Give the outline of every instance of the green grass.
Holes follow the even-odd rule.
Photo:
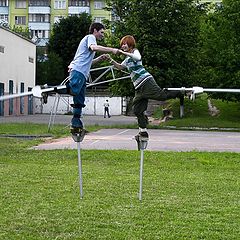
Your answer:
[[[143,191],[143,201],[138,201],[139,181],[139,168],[140,152],[134,151],[82,150],[81,154],[83,166],[83,182],[84,198],[80,199],[79,192],[77,150],[63,150],[41,151],[31,150],[30,147],[37,144],[40,140],[33,140],[27,141],[8,138],[0,138],[0,180],[1,184],[0,193],[0,239],[35,239],[105,239],[199,239],[239,239],[240,231],[240,208],[239,195],[240,183],[239,179],[240,165],[240,153],[217,153],[195,152],[182,153],[168,152],[145,152]],[[36,132],[33,126],[31,133]]]
[[[50,133],[47,132],[48,128],[46,124],[22,123],[3,123],[1,124],[0,125],[0,136],[9,135],[20,135],[41,136],[45,137],[46,136],[51,136],[55,138],[67,136],[69,136],[69,128],[64,125],[60,124],[55,124],[53,129],[51,129]],[[91,131],[96,131],[102,128],[101,126],[88,126],[87,130],[93,132]]]
[[[139,169],[140,151],[130,151],[82,150],[81,154],[83,166],[83,184],[84,198],[80,200],[78,173],[77,150],[62,150],[40,151],[29,149],[44,140],[38,139],[28,141],[11,138],[0,138],[0,239],[21,240],[69,239],[73,240],[86,239],[132,239],[164,239],[194,239],[225,240],[239,239],[240,233],[240,203],[239,198],[240,182],[239,178],[240,166],[240,153],[176,152],[153,152],[145,151],[143,190],[143,201],[138,201],[139,181]],[[216,100],[216,105],[221,111],[218,117],[210,117],[206,111],[206,99],[200,98],[193,102],[185,101],[185,111],[186,115],[184,119],[175,119],[166,123],[166,125],[182,126],[219,127],[234,127],[239,128],[240,113],[238,104],[232,103],[225,104]],[[0,124],[0,134],[16,134],[43,135],[47,134],[47,124]],[[51,133],[54,137],[69,136],[69,130],[62,125],[55,125]],[[95,131],[102,126],[87,127],[89,131]],[[177,110],[179,105],[174,100],[172,108]]]
[[[236,130],[240,131],[240,107],[239,103],[235,102],[224,102],[220,100],[211,100],[214,105],[221,111],[217,116],[212,116],[208,113],[207,94],[199,95],[195,101],[191,101],[186,99],[184,103],[184,107],[185,111],[184,118],[179,118],[179,101],[173,100],[168,102],[174,114],[174,119],[161,124],[160,127],[173,126],[178,128],[183,127],[188,127],[211,128],[236,128]],[[161,117],[162,113],[161,107],[155,111],[154,117],[157,118]]]

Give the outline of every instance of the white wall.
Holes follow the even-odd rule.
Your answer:
[[[110,107],[110,115],[114,116],[115,115],[120,115],[124,113],[125,108],[126,104],[125,103],[125,99],[121,97],[86,97],[85,102],[85,108],[83,108],[83,114],[88,115],[103,115],[103,111],[104,109],[103,105],[106,99],[108,99]],[[41,103],[41,99],[36,99],[35,112],[37,113],[41,113],[48,114],[52,112],[50,111],[56,112],[56,108],[53,109],[54,105],[54,101],[56,107],[57,99],[55,96],[49,96],[48,98],[48,102],[47,104],[43,104]],[[62,97],[62,95],[59,99],[59,104],[57,108],[57,114],[65,114],[73,110],[70,105],[72,102],[73,104],[72,97]]]
[[[14,93],[20,92],[20,86],[21,82],[24,82],[24,91],[28,91],[28,87],[32,87],[35,86],[36,57],[36,46],[30,41],[6,29],[0,27],[0,46],[4,47],[4,53],[0,52],[0,69],[1,67],[0,76],[0,82],[4,84],[5,92],[8,92],[9,86],[9,80],[13,80],[14,84]],[[33,63],[29,61],[29,57],[33,59]]]

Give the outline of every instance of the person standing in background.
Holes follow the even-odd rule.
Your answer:
[[[108,118],[110,118],[111,117],[109,113],[109,108],[110,106],[108,100],[107,100],[105,101],[103,107],[104,105],[104,117],[105,119],[107,114]]]

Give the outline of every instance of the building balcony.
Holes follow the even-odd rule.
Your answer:
[[[28,26],[30,30],[45,30],[49,31],[51,27],[50,28],[50,23],[46,22],[29,22]]]
[[[29,14],[50,14],[51,12],[51,8],[46,6],[30,6],[29,9]]]
[[[6,7],[0,6],[0,14],[8,15],[9,13],[9,7]]]
[[[68,13],[69,15],[76,14],[80,14],[85,12],[86,13],[90,14],[90,7],[83,7],[73,6],[69,6],[68,9]]]

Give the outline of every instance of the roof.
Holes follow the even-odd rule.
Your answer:
[[[22,35],[13,31],[10,29],[6,27],[4,27],[0,25],[0,29],[2,29],[11,33],[29,42],[35,45],[37,45],[32,41],[30,40],[32,39],[28,39],[27,37],[25,37]]]

